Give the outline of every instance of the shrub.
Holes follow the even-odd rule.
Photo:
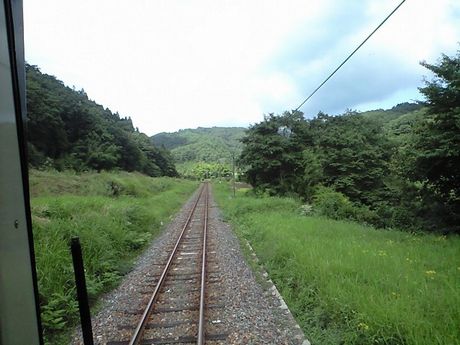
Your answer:
[[[338,220],[354,220],[363,223],[376,225],[378,222],[378,215],[368,207],[360,204],[353,203],[343,194],[334,190],[333,188],[323,186],[317,187],[317,190],[313,197],[313,210],[318,215]]]
[[[313,197],[314,207],[315,213],[322,216],[328,217],[334,219],[345,219],[350,218],[353,214],[353,208],[352,204],[348,198],[344,194],[337,192],[333,189],[328,187],[320,186],[316,191]]]

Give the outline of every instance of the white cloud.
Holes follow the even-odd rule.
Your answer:
[[[288,1],[235,1],[213,0],[186,2],[177,0],[127,1],[101,0],[60,1],[44,0],[40,1],[24,0],[26,59],[70,85],[85,89],[91,98],[124,116],[131,116],[136,126],[148,134],[190,127],[221,125],[245,125],[262,120],[262,112],[279,111],[295,107],[349,51],[396,5],[397,1],[346,2],[337,0],[317,1],[294,0]],[[454,52],[460,29],[454,25],[459,16],[452,11],[455,2],[446,0],[435,1],[407,1],[360,53],[371,58],[378,55],[383,51],[405,68],[412,68],[421,73],[417,64],[420,59],[432,60],[442,52]],[[361,98],[360,103],[374,101]],[[353,17],[358,11],[362,16]]]

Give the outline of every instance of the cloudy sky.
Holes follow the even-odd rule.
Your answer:
[[[90,98],[124,116],[130,116],[137,127],[148,135],[185,128],[217,126],[246,126],[260,121],[265,113],[295,109],[310,92],[398,5],[401,0],[192,0],[68,0],[24,0],[25,38],[26,58],[28,62],[39,66],[43,72],[55,75],[67,85],[85,89]],[[419,61],[435,62],[442,52],[452,56],[460,47],[460,2],[456,0],[408,0],[348,63],[301,109],[307,117],[312,117],[320,110],[332,114],[342,113],[347,108],[362,110],[390,107],[398,103],[422,98],[417,89],[429,72],[419,65]]]

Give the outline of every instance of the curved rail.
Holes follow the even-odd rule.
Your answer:
[[[173,258],[182,239],[186,229],[190,222],[193,214],[204,190],[206,185],[203,185],[195,202],[189,214],[185,224],[182,229],[171,254],[161,275],[159,280],[143,314],[140,321],[137,326],[129,343],[129,345],[136,345],[140,343],[143,334],[147,323],[153,309],[154,304],[157,298],[171,264]],[[206,196],[206,215],[205,222],[207,222],[207,193]],[[201,314],[201,307],[200,308],[200,316]],[[199,305],[201,306],[201,300]]]

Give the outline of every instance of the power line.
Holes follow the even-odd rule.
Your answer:
[[[347,58],[328,76],[310,95],[296,108],[294,112],[296,112],[315,94],[333,75],[352,57],[366,42],[391,16],[397,11],[406,0],[403,0],[372,32],[368,35],[365,39]]]

